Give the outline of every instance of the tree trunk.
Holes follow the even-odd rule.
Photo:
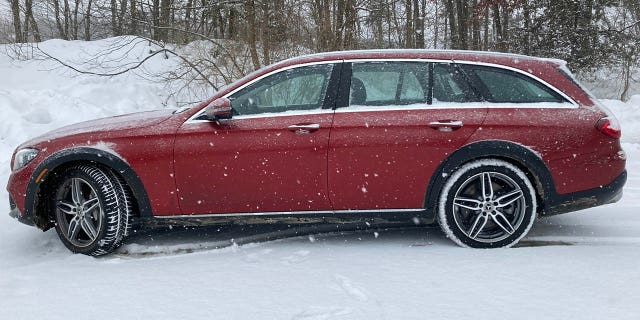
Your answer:
[[[160,40],[161,36],[160,21],[160,0],[152,0],[152,4],[151,13],[152,17],[153,33],[153,39],[156,40]],[[116,0],[112,0],[112,2],[114,1]]]
[[[345,28],[344,34],[343,49],[355,49],[357,46],[355,34],[357,27],[357,18],[356,5],[355,0],[346,0],[345,7]]]
[[[67,40],[71,38],[71,34],[70,29],[71,20],[70,9],[69,0],[64,0],[64,23],[63,21],[65,36],[66,34]]]
[[[121,0],[120,3],[120,10],[119,12],[117,21],[118,25],[118,29],[119,29],[121,34],[126,34],[125,23],[126,16],[128,3],[128,0]]]
[[[472,10],[470,16],[472,20],[472,35],[471,48],[474,50],[479,50],[480,48],[480,16],[478,8],[478,0],[473,0],[473,5]]]
[[[118,5],[117,0],[112,0],[110,1],[111,7],[110,6],[111,16],[110,18],[112,33],[115,37],[116,36],[120,35],[120,31],[118,29],[117,18],[118,14],[117,5]],[[53,0],[56,1],[58,0]]]
[[[58,31],[61,38],[65,40],[68,40],[67,36],[65,32],[64,28],[60,15],[60,5],[59,0],[53,0],[54,12],[55,20]]]
[[[345,22],[344,24],[345,18],[345,0],[338,0],[334,2],[335,6],[334,25],[333,29],[335,34],[333,43],[332,50],[344,50],[344,34]]]
[[[168,40],[168,30],[166,29],[169,25],[170,14],[171,4],[171,0],[160,0],[160,12],[159,21],[158,28],[159,26],[158,35],[158,40],[165,42],[169,41]]]
[[[457,0],[457,5],[456,3],[458,26],[457,25],[458,34],[458,49],[468,49],[468,7],[467,0]]]
[[[78,13],[81,1],[82,0],[75,0],[74,3],[73,13],[72,18],[72,31],[73,39],[78,39],[79,22],[78,21]]]
[[[20,12],[19,1],[17,0],[10,0],[11,4],[11,8],[13,19],[13,23],[15,35],[15,41],[16,43],[20,43],[24,42],[24,39],[21,26]]]
[[[424,24],[426,8],[426,1],[424,0],[422,2],[422,7],[421,9],[418,0],[413,0],[414,8],[414,20],[415,38],[416,36],[415,43],[415,48],[425,48],[424,29],[425,25]]]
[[[260,27],[261,40],[263,60],[263,64],[267,65],[271,64],[270,55],[271,57],[271,48],[272,38],[271,29],[268,25]],[[262,17],[262,21],[267,21],[271,22],[273,18],[270,6],[270,2],[266,1],[262,3],[261,7],[263,15]]]
[[[505,6],[502,11],[502,51],[507,52],[509,51],[510,45],[510,33],[509,29],[510,23],[510,12],[509,8]]]
[[[247,16],[247,21],[248,25],[247,30],[247,39],[254,70],[258,70],[261,66],[257,51],[255,35],[257,34],[256,26],[255,5],[254,0],[248,0],[245,4],[245,8]]]
[[[228,34],[227,38],[231,40],[236,33],[237,19],[237,12],[235,8],[231,7],[229,10],[228,19],[228,26],[227,30]]]
[[[331,28],[330,0],[315,0],[316,19],[317,31],[318,37],[316,46],[318,51],[321,52],[331,50],[331,40],[333,36]]]
[[[531,10],[529,1],[524,1],[523,8],[524,29],[523,40],[523,46],[524,54],[527,55],[531,54],[531,49],[530,41],[532,33],[530,19],[531,21]]]
[[[591,29],[593,25],[593,10],[594,0],[585,0],[584,3],[583,13],[580,18],[579,30],[578,31],[580,35],[580,49],[582,57],[587,57],[592,54],[591,37]]]
[[[136,0],[130,0],[129,8],[130,12],[129,34],[136,35],[138,32],[138,22],[139,18],[136,5]],[[187,4],[190,8],[192,5],[192,0],[189,0],[188,4]],[[187,20],[191,19],[189,18],[191,17],[187,16]]]
[[[192,29],[192,20],[191,16],[192,14],[193,0],[188,0],[186,5],[185,20],[185,25],[184,27],[186,31],[190,32],[194,31]],[[190,42],[190,35],[187,33],[185,36],[184,43],[186,43]],[[135,1],[136,0],[131,0],[133,5],[133,1]]]
[[[413,0],[406,0],[405,7],[406,18],[405,19],[405,48],[414,48],[414,44],[413,13]]]
[[[459,35],[457,29],[456,16],[454,11],[454,7],[453,0],[447,0],[445,3],[445,9],[448,14],[448,23],[450,39],[450,47],[454,49],[460,49],[459,41],[458,37]]]
[[[624,82],[623,90],[620,97],[620,100],[625,101],[628,99],[628,95],[630,87],[631,72],[632,62],[633,59],[631,57],[627,56],[628,57],[625,57],[623,74]]]
[[[31,25],[33,37],[35,42],[42,42],[41,37],[39,32],[39,28],[37,24],[33,15],[33,0],[25,0],[25,24],[29,24]]]
[[[485,6],[484,22],[484,26],[483,45],[483,50],[488,51],[489,49],[489,17],[490,13],[489,10],[489,6]]]
[[[374,43],[377,48],[382,48],[384,45],[384,29],[383,24],[384,20],[384,7],[385,5],[383,0],[377,0],[374,7],[372,9],[372,14],[374,15],[373,19],[374,31]]]
[[[498,4],[494,4],[493,7],[493,15],[494,31],[496,38],[496,50],[502,52],[504,51],[503,33],[502,25],[501,21],[500,8]]]
[[[438,20],[439,15],[439,11],[438,0],[434,0],[434,13],[435,11],[434,18],[434,33],[433,38],[434,36],[433,43],[433,47],[434,49],[438,49],[438,45],[439,27],[439,18]],[[422,0],[425,1],[427,0]]]

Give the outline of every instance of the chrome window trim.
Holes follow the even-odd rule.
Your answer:
[[[248,119],[271,118],[279,117],[300,116],[312,115],[329,114],[334,113],[335,110],[331,109],[314,109],[312,110],[302,110],[298,112],[292,112],[288,113],[284,112],[278,113],[265,113],[250,115],[244,115],[234,116],[233,118],[229,119],[220,120],[222,123],[230,121]],[[209,123],[213,121],[208,120],[199,120],[195,119],[193,120],[189,120],[188,123]]]
[[[187,218],[210,218],[219,217],[221,218],[251,216],[257,217],[272,216],[295,215],[306,215],[329,214],[340,214],[351,213],[355,214],[376,213],[401,213],[422,212],[425,210],[421,208],[419,209],[380,209],[358,210],[341,210],[309,211],[274,212],[243,213],[217,214],[203,214],[181,215],[155,216],[154,218],[164,219]]]
[[[466,106],[435,106],[426,104],[426,103],[418,105],[403,105],[375,106],[351,106],[339,108],[334,111],[337,113],[344,113],[367,112],[394,111],[405,111],[428,110],[435,110],[458,109],[487,109],[486,105],[476,102],[472,105]]]
[[[272,71],[254,79],[233,90],[221,97],[227,98],[232,95],[250,85],[262,79],[275,74],[288,70],[300,67],[310,66],[314,65],[331,64],[342,63],[344,60],[332,60],[328,61],[321,61],[311,62],[300,64],[296,64],[285,67]],[[189,118],[184,124],[192,123],[213,122],[208,120],[195,120],[204,113],[207,106],[205,106]],[[264,114],[248,115],[244,117],[251,116],[259,116],[252,118],[269,117],[273,117],[276,113],[269,114],[265,113]],[[232,119],[246,119],[244,118],[239,118],[243,116],[237,116]],[[312,111],[317,111],[315,110],[309,110]]]
[[[469,105],[454,106],[449,103],[441,105],[433,105],[424,104],[420,106],[395,105],[376,107],[378,106],[354,106],[338,108],[334,111],[337,113],[374,112],[387,111],[405,111],[428,110],[441,110],[464,109],[575,109],[576,107],[568,103],[559,104],[556,106],[544,106],[539,103],[526,104],[504,103],[472,102],[474,103],[459,103],[462,104],[467,104]]]

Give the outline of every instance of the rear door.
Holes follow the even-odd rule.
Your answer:
[[[355,61],[344,66],[351,84],[347,97],[339,98],[329,142],[328,171],[329,196],[334,209],[338,211],[351,210],[417,209],[422,208],[429,179],[441,161],[464,143],[482,123],[486,114],[486,109],[479,96],[470,86],[461,72],[449,63],[433,63],[415,61]]]

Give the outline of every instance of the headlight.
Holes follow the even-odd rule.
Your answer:
[[[15,156],[14,159],[13,166],[12,170],[15,171],[23,167],[36,157],[37,153],[38,155],[38,150],[29,148],[25,148],[18,151],[17,151]]]

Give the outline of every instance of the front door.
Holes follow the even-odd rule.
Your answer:
[[[286,69],[267,76],[229,95],[234,113],[232,119],[215,122],[203,120],[192,120],[185,123],[178,132],[175,144],[175,171],[182,214],[281,212],[331,210],[327,190],[327,150],[333,114],[329,105],[333,92],[327,89],[339,72],[334,64],[316,64]]]

